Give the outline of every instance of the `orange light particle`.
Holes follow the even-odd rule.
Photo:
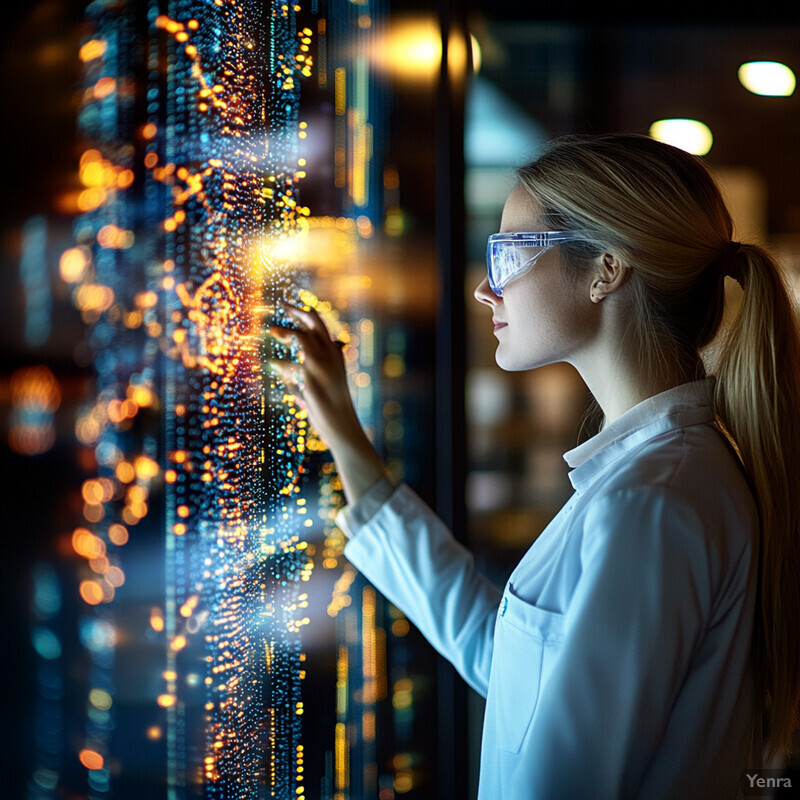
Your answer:
[[[79,759],[83,765],[85,767],[90,770],[99,770],[103,768],[104,764],[104,759],[102,755],[91,749],[82,749],[79,754]]]
[[[98,504],[104,501],[104,494],[103,487],[98,480],[88,480],[83,483],[81,491],[82,496],[85,502],[91,504]]]
[[[137,505],[145,502],[148,496],[148,491],[144,486],[134,485],[128,488],[126,501],[132,505]]]
[[[90,148],[83,152],[80,159],[80,166],[82,167],[90,163],[102,161],[102,155],[100,151],[94,148]]]
[[[125,584],[125,576],[123,570],[116,566],[110,566],[105,573],[105,580],[113,587],[118,588]]]
[[[184,29],[184,27],[181,23],[174,20],[165,15],[159,15],[156,19],[156,26],[169,32],[170,33],[175,33]]]
[[[137,306],[141,308],[147,308],[154,307],[158,301],[158,294],[154,291],[139,292],[134,298],[134,301]]]
[[[128,169],[123,169],[117,176],[117,186],[121,189],[129,188],[134,183],[134,174],[132,170]]]
[[[85,43],[79,50],[79,57],[82,62],[87,62],[103,56],[106,53],[107,45],[105,41],[94,39]]]
[[[157,702],[159,706],[166,708],[173,706],[176,702],[175,696],[170,694],[162,694],[157,698]]]
[[[131,400],[141,407],[148,407],[154,404],[156,398],[153,392],[143,386],[130,386],[128,389],[128,394]]]
[[[78,282],[85,277],[89,264],[89,256],[86,248],[78,247],[66,250],[61,256],[59,264],[59,268],[61,277],[65,282],[72,283]]]
[[[159,464],[154,460],[145,456],[139,456],[135,459],[134,466],[137,477],[140,479],[145,480],[153,478],[159,474]]]
[[[116,89],[117,85],[115,79],[109,76],[105,76],[98,80],[93,89],[93,94],[96,99],[102,99],[113,93]]]
[[[92,187],[84,190],[79,194],[77,203],[78,207],[81,211],[90,211],[96,209],[104,203],[107,197],[106,191],[100,188]]]
[[[164,620],[160,613],[160,609],[152,609],[150,619],[150,624],[153,630],[160,632],[164,630]]]
[[[127,543],[129,539],[129,535],[127,530],[124,526],[117,523],[115,523],[109,526],[108,536],[110,541],[117,546],[121,546]]]
[[[125,461],[121,461],[117,466],[115,471],[118,479],[123,483],[129,483],[134,480],[136,474],[133,465]]]
[[[189,598],[181,607],[179,611],[182,617],[187,618],[191,616],[194,609],[197,603],[197,598]]]
[[[136,525],[140,521],[141,517],[136,514],[130,507],[125,507],[121,513],[124,522],[128,525]]]
[[[109,570],[110,564],[108,558],[105,556],[100,556],[90,560],[89,565],[94,572],[98,574],[105,574]]]
[[[82,598],[88,605],[97,605],[103,601],[104,595],[102,588],[94,581],[90,580],[83,580],[79,587],[79,591]]]
[[[74,530],[72,538],[72,543],[74,551],[79,555],[87,559],[92,559],[105,555],[105,544],[103,540],[91,533],[88,529],[79,527]]]

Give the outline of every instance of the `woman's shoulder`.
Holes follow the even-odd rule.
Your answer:
[[[597,519],[598,514],[606,520],[630,520],[633,514],[651,515],[654,522],[658,515],[681,520],[678,535],[683,529],[689,537],[693,529],[701,530],[707,539],[725,541],[736,549],[749,546],[758,527],[758,515],[754,497],[738,457],[720,431],[710,423],[672,430],[650,440],[629,454],[593,486],[585,500],[585,510]]]

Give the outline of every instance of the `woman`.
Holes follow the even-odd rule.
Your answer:
[[[279,338],[297,337],[305,355],[303,365],[280,365],[286,381],[299,381],[312,422],[333,451],[349,505],[338,521],[350,538],[344,553],[429,639],[486,699],[479,795],[483,800],[542,798],[734,798],[764,763],[790,751],[800,696],[800,591],[800,527],[795,499],[800,497],[800,338],[789,298],[773,259],[759,247],[732,241],[732,224],[719,192],[700,159],[642,136],[564,139],[517,173],[519,181],[504,207],[501,234],[489,238],[488,275],[474,293],[492,311],[499,367],[511,371],[564,361],[576,367],[606,416],[601,432],[565,455],[575,493],[518,564],[501,593],[476,571],[471,556],[407,486],[395,487],[360,426],[351,404],[339,349],[314,311],[288,308],[298,328],[273,328]],[[741,310],[729,330],[720,335],[726,274],[743,287]],[[707,377],[701,353],[717,336],[715,375]]]

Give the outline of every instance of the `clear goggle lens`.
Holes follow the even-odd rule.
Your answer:
[[[540,256],[559,243],[583,238],[578,231],[551,231],[547,232],[495,234],[489,237],[487,248],[487,265],[489,282],[493,292],[502,297],[503,288],[512,280],[530,270]]]

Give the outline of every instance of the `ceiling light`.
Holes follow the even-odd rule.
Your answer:
[[[654,122],[650,128],[650,136],[655,139],[672,145],[693,154],[702,156],[709,152],[713,143],[713,136],[710,129],[703,123],[697,120],[676,118],[674,119],[664,119]]]
[[[796,84],[796,79],[792,70],[787,66],[778,62],[764,61],[757,61],[742,64],[739,68],[738,73],[739,80],[746,89],[755,94],[767,96],[789,96],[793,94]]]

